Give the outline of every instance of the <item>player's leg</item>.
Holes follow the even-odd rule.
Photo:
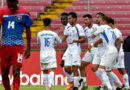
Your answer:
[[[13,68],[13,78],[14,76],[13,83],[13,90],[19,90],[20,84],[20,68],[22,67],[14,65]]]
[[[2,75],[2,79],[3,85],[5,89],[6,90],[11,90],[9,76],[8,78],[10,67],[10,66],[7,68],[1,68]]]
[[[49,71],[48,80],[49,78],[49,85],[48,85],[51,89],[52,85],[52,84],[54,80],[54,76],[55,68],[50,68]]]
[[[123,80],[124,85],[126,89],[129,89],[130,88],[129,85],[129,77],[127,73],[126,72],[125,68],[118,68],[119,72],[122,74]]]

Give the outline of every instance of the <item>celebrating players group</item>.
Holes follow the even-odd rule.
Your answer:
[[[127,74],[125,70],[124,59],[124,54],[122,46],[123,40],[122,35],[119,29],[115,26],[114,19],[105,15],[105,14],[99,11],[96,15],[96,24],[93,23],[92,15],[88,14],[83,16],[85,26],[84,30],[80,24],[77,24],[77,16],[75,12],[71,12],[67,13],[61,13],[61,22],[65,27],[61,27],[58,33],[51,31],[51,19],[47,18],[43,19],[43,23],[45,28],[37,34],[37,41],[40,46],[40,65],[43,72],[43,77],[46,89],[47,90],[51,90],[52,82],[53,84],[55,68],[57,68],[55,45],[55,41],[60,44],[66,41],[67,43],[66,48],[61,58],[61,67],[63,67],[63,70],[68,79],[69,84],[64,90],[84,90],[88,88],[86,80],[86,73],[85,68],[92,62],[92,70],[101,81],[103,83],[96,89],[105,90],[122,90],[122,88],[129,90],[129,79]],[[24,28],[26,29],[27,47],[25,51],[24,55],[26,59],[30,57],[30,51],[31,33],[30,28],[33,23],[29,13],[26,9],[18,5],[18,0],[7,0],[7,6],[0,9],[0,52],[2,77],[3,85],[6,90],[11,90],[8,77],[11,64],[13,67],[13,77],[14,75],[13,84],[13,90],[19,90],[20,84],[20,68],[22,67],[23,49],[23,40],[22,35]],[[85,43],[86,38],[88,41],[88,46],[87,51],[81,61],[81,52],[80,43]],[[123,81],[123,85],[118,78],[115,73],[111,72],[114,68],[118,69],[122,75]],[[116,89],[114,83],[118,85]]]

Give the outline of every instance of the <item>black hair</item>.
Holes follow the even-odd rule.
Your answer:
[[[106,15],[105,14],[101,12],[98,12],[96,15],[98,14],[99,15],[102,17]]]
[[[65,12],[61,13],[61,16],[67,16],[69,15]]]
[[[108,16],[104,16],[103,15],[102,20],[105,20],[108,24],[109,22],[109,17]]]
[[[51,21],[51,19],[50,18],[47,18],[43,19],[44,26],[46,26],[50,25]]]
[[[89,14],[87,14],[82,17],[84,18],[89,17],[87,18],[92,19],[92,16]]]
[[[113,18],[109,17],[109,23],[112,23],[114,26],[115,23]]]
[[[68,17],[70,14],[72,17],[77,19],[77,14],[75,12],[72,12],[68,13]]]

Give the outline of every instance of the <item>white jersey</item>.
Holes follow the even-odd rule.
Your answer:
[[[96,36],[100,34],[102,34],[102,36],[103,44],[105,48],[109,48],[109,46],[114,47],[115,47],[115,38],[116,40],[115,34],[113,30],[110,26],[106,25],[102,25],[97,29],[100,29],[95,32],[94,31],[94,35],[96,35]]]
[[[69,44],[73,42],[73,40],[79,40],[80,38],[80,36],[85,36],[84,31],[82,26],[78,24],[77,23],[74,27],[70,26],[69,26],[65,29],[64,34],[65,35],[67,36],[67,41],[66,39],[68,47],[80,47],[80,43],[77,43]]]
[[[47,58],[51,56],[51,55],[54,56],[55,56],[55,41],[57,41],[59,43],[63,42],[61,40],[55,32],[47,30],[39,32],[38,31],[37,39],[37,43],[40,44],[40,58],[43,58],[39,60],[42,60],[41,62],[45,63],[46,62],[47,63],[52,61],[47,61],[47,60],[52,60],[50,59],[46,59]],[[46,60],[45,62],[44,60],[45,60]]]
[[[116,39],[119,38],[123,39],[122,34],[118,28],[114,28],[116,29],[113,29],[116,36]],[[120,51],[120,52],[123,51],[123,44],[121,44]]]
[[[95,41],[99,40],[99,36],[98,36],[95,38],[94,39],[92,38],[91,37],[94,32],[95,29],[96,31],[99,26],[97,24],[93,24],[91,28],[87,27],[84,29],[85,35],[85,36],[88,40],[88,44],[90,45],[90,44],[95,42]]]

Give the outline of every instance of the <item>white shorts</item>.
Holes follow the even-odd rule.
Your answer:
[[[118,57],[118,61],[115,66],[116,69],[121,68],[125,68],[124,61],[124,52],[122,51],[120,52],[119,53],[117,59]]]
[[[64,60],[66,60],[67,52],[66,51],[68,50],[66,50],[63,55],[62,58],[62,60],[66,61]]]
[[[74,66],[72,65],[80,66],[81,64],[81,49],[79,48],[75,49],[74,52],[72,52],[68,49],[70,48],[67,48],[66,53],[66,59],[64,65],[67,66]]]
[[[101,59],[100,65],[105,66],[105,70],[108,71],[112,70],[113,69],[115,64],[116,64],[117,53],[117,49],[115,48],[107,50],[106,50],[104,54]]]
[[[40,63],[41,69],[42,70],[47,70],[53,68],[57,68],[57,63],[55,62],[51,62],[49,63]]]

